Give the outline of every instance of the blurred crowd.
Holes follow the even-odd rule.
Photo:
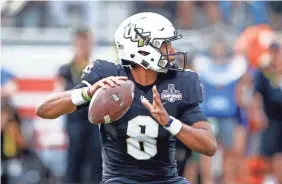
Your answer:
[[[185,29],[198,29],[210,24],[224,23],[234,27],[240,32],[247,26],[254,24],[259,24],[263,23],[270,24],[276,30],[281,30],[281,21],[282,7],[281,2],[277,1],[220,1],[216,2],[210,1],[154,1],[143,0],[145,1],[127,1],[128,8],[122,10],[123,14],[131,15],[136,12],[151,11],[159,13],[169,18],[177,27]],[[1,26],[32,27],[70,27],[82,24],[91,27],[98,27],[105,26],[109,22],[115,21],[108,12],[116,11],[121,12],[114,6],[108,6],[110,3],[106,1],[27,1],[2,1],[1,13],[2,15]],[[116,5],[123,2],[115,1]]]
[[[219,150],[214,158],[209,158],[186,150],[179,141],[176,157],[178,161],[179,173],[193,183],[212,184],[222,183],[227,184],[262,184],[267,182],[275,184],[282,183],[282,159],[281,155],[282,151],[282,61],[282,40],[277,32],[282,30],[282,2],[276,1],[225,1],[219,2],[205,1],[137,1],[135,2],[126,2],[128,9],[122,9],[125,16],[138,12],[150,11],[162,14],[172,21],[178,28],[198,30],[207,26],[216,26],[220,24],[225,24],[236,31],[236,41],[232,44],[220,34],[215,34],[207,49],[190,51],[188,67],[198,73],[203,83],[205,100],[201,107],[209,119],[219,143]],[[101,178],[101,158],[97,127],[89,124],[84,111],[65,117],[65,129],[68,136],[68,145],[65,169],[56,170],[44,162],[36,152],[31,140],[22,131],[25,125],[21,123],[23,119],[19,114],[11,99],[18,91],[17,76],[1,66],[1,183],[42,183],[42,178],[52,178],[47,183],[81,183],[86,182],[98,183]],[[54,90],[65,90],[70,89],[78,83],[83,69],[90,61],[92,42],[95,42],[95,34],[85,27],[96,28],[106,27],[115,21],[111,12],[121,12],[117,6],[118,2],[113,5],[105,1],[1,1],[1,27],[7,27],[24,28],[28,27],[51,28],[71,28],[84,25],[72,35],[73,53],[73,58],[57,69]],[[177,60],[178,65],[183,66],[183,61]]]
[[[269,25],[263,24],[250,26],[241,33],[231,49],[228,47],[223,39],[219,37],[215,37],[213,42],[211,48],[203,52],[198,53],[191,58],[190,69],[197,71],[203,84],[205,101],[201,105],[202,109],[208,117],[218,141],[219,147],[217,154],[221,153],[222,159],[220,163],[216,158],[210,158],[193,153],[188,160],[186,167],[187,171],[183,171],[192,183],[197,183],[197,174],[196,170],[202,175],[201,179],[202,183],[239,183],[257,184],[258,183],[281,183],[282,167],[281,156],[282,150],[281,138],[282,134],[282,118],[281,113],[282,103],[282,52],[281,41],[275,32]],[[221,171],[218,172],[218,165],[221,163]]]

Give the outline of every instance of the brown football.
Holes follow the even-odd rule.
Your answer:
[[[94,124],[109,123],[113,121],[115,121],[119,119],[127,112],[131,105],[134,97],[134,91],[135,87],[133,82],[129,80],[125,80],[127,81],[121,81],[121,85],[117,85],[113,87],[108,86],[107,89],[104,90],[100,88],[96,91],[91,100],[89,107],[88,114],[88,118],[90,122]]]

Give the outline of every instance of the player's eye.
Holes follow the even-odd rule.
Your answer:
[[[165,42],[166,46],[170,46],[171,44],[171,42]]]

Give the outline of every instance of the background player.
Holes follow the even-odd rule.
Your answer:
[[[89,104],[81,96],[82,87],[87,87],[91,97],[99,87],[105,89],[107,84],[113,87],[119,84],[119,81],[129,79],[135,82],[136,88],[134,101],[130,109],[120,120],[111,124],[102,124],[100,128],[103,148],[103,183],[117,183],[121,182],[132,183],[143,181],[147,183],[151,181],[158,183],[188,183],[185,179],[177,176],[177,171],[175,161],[175,136],[179,139],[188,147],[195,151],[211,156],[215,154],[216,148],[216,142],[210,126],[199,106],[203,99],[202,86],[196,73],[189,71],[178,72],[172,63],[177,55],[186,58],[186,53],[178,52],[172,47],[171,42],[181,38],[169,20],[162,16],[154,13],[141,13],[132,16],[125,20],[116,31],[115,38],[120,58],[123,62],[132,63],[132,67],[127,67],[99,60],[88,66],[84,71],[82,78],[82,83],[73,90],[49,95],[36,108],[37,115],[43,118],[56,118],[64,114],[70,113]],[[184,80],[189,82],[189,86],[182,86]],[[164,97],[159,94],[158,90],[163,91]],[[140,142],[144,145],[135,146]],[[167,105],[163,105],[162,99]]]
[[[85,107],[85,109],[66,115],[66,128],[69,138],[69,142],[67,160],[67,164],[65,178],[65,182],[70,183],[81,183],[84,181],[90,181],[94,183],[98,183],[101,181],[102,169],[102,159],[100,154],[101,150],[98,132],[98,126],[90,124],[88,118],[88,111]],[[82,71],[89,63],[90,58],[92,54],[91,51],[93,36],[90,30],[86,28],[80,28],[75,31],[74,40],[74,56],[70,62],[61,66],[59,69],[56,85],[60,88],[64,88],[60,91],[66,90],[70,90],[75,86],[80,83]]]

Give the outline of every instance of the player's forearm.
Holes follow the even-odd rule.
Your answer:
[[[53,119],[57,118],[62,115],[71,113],[71,112],[75,111],[77,107],[72,103],[71,95],[71,91],[64,91],[66,92],[53,93],[46,97],[41,103],[36,106],[36,115],[37,115],[42,118],[47,119]]]
[[[212,131],[210,129],[202,128],[201,125],[202,123],[205,124],[206,122],[198,122],[196,126],[200,126],[198,127],[193,127],[183,124],[183,125],[180,132],[175,136],[188,147],[194,151],[204,154],[208,156],[213,156],[215,153],[217,148],[217,144],[214,136]]]

